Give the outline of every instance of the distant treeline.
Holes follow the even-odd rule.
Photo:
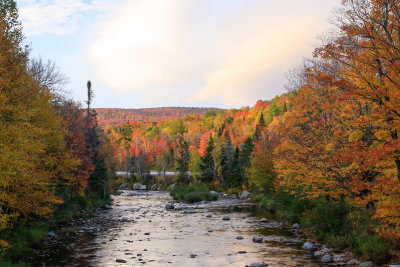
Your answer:
[[[123,124],[127,122],[156,122],[170,119],[177,118],[194,115],[195,114],[201,115],[210,110],[212,108],[186,107],[159,107],[157,108],[145,108],[133,109],[111,108],[95,108],[97,115],[99,126],[114,125]]]

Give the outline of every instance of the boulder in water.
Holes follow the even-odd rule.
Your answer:
[[[174,210],[175,208],[175,207],[174,203],[167,203],[165,207],[167,210]]]
[[[256,243],[262,243],[263,241],[263,237],[259,236],[253,236],[253,242]]]

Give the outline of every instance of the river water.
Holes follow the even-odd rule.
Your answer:
[[[89,234],[81,230],[79,235],[63,242],[69,243],[61,248],[55,248],[35,263],[39,266],[191,266],[245,266],[255,262],[264,262],[274,266],[315,266],[316,262],[309,258],[300,247],[302,242],[274,220],[272,215],[258,213],[256,208],[251,202],[230,198],[225,198],[214,202],[191,205],[176,205],[178,210],[166,210],[165,205],[172,200],[168,192],[152,192],[124,191],[120,196],[113,196],[113,208],[99,215],[117,221],[109,230]],[[264,237],[264,242],[255,244],[252,237],[256,235]],[[266,217],[269,222],[260,222],[261,217]],[[231,220],[223,220],[223,216],[229,216]]]

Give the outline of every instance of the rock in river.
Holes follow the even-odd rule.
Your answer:
[[[127,261],[122,259],[116,259],[116,262],[121,263],[127,263]]]
[[[165,207],[167,210],[174,210],[175,209],[175,205],[172,203],[167,203]]]
[[[230,219],[230,217],[229,216],[225,216],[221,219],[225,221],[231,220]]]
[[[253,242],[256,243],[262,243],[263,241],[263,237],[257,236],[253,236]]]

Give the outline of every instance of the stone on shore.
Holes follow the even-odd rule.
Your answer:
[[[325,255],[321,257],[321,262],[324,263],[329,263],[333,262],[333,259],[331,255],[329,254],[325,254]]]
[[[315,250],[315,248],[314,244],[310,242],[307,242],[303,244],[302,248],[304,249],[311,250]]]
[[[371,261],[366,261],[368,262],[364,262],[360,264],[359,263],[359,267],[375,267],[375,264]]]
[[[298,223],[294,223],[293,226],[293,228],[297,229],[300,228],[300,224]]]
[[[135,183],[133,186],[133,190],[141,190],[142,184],[140,183]]]
[[[128,189],[128,185],[125,183],[124,183],[120,185],[119,190],[124,190]]]
[[[150,191],[156,191],[157,189],[158,184],[157,186],[157,184],[153,184],[150,189]]]
[[[247,199],[250,195],[250,193],[248,191],[244,190],[243,191],[240,196],[241,199]]]
[[[47,237],[54,238],[58,237],[57,236],[54,232],[48,232],[47,235]]]
[[[213,195],[219,196],[219,193],[215,191],[210,191],[209,193]]]

